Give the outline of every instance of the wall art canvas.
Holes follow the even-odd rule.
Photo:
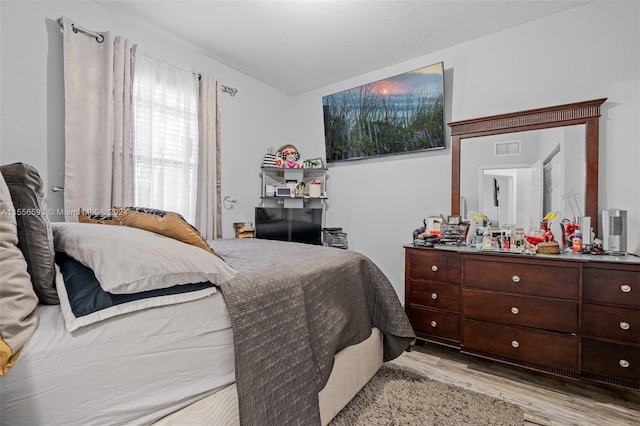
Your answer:
[[[443,62],[370,83],[323,97],[323,106],[326,156],[327,162],[333,162],[444,148],[445,143]]]

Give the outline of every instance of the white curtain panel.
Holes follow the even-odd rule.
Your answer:
[[[114,44],[114,128],[113,151],[112,200],[112,206],[131,206],[134,202],[134,152],[132,108],[132,85],[135,53],[137,46],[132,44],[127,40],[116,36]]]
[[[135,166],[135,205],[172,211],[182,214],[190,223],[194,223],[196,212],[196,194],[198,166],[198,77],[189,71],[137,50],[136,54],[133,89],[135,132],[134,162]]]
[[[114,205],[128,204],[127,193],[131,193],[132,181],[126,177],[126,171],[131,167],[124,153],[131,148],[130,110],[131,84],[131,48],[129,42],[118,37],[114,39],[109,32],[99,33],[105,38],[101,44],[95,38],[80,31],[73,31],[73,27],[83,29],[71,20],[63,16],[65,107],[65,180],[64,207],[68,210],[88,209],[105,212]],[[78,216],[67,213],[66,220],[76,221]],[[114,177],[114,165],[119,176]],[[114,163],[114,148],[117,157]]]
[[[221,155],[220,132],[220,112],[218,102],[219,87],[217,82],[212,76],[202,75],[199,86],[199,149],[198,172],[198,187],[197,191],[195,225],[206,239],[222,238],[221,193]]]

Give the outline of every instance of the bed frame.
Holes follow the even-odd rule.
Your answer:
[[[377,328],[373,328],[370,337],[361,343],[348,347],[336,354],[333,369],[326,385],[318,394],[320,409],[321,424],[325,426],[333,419],[376,373],[382,365],[383,357],[382,334]],[[228,426],[240,425],[236,386],[233,384],[157,421],[153,426],[163,426],[193,424],[214,424]]]

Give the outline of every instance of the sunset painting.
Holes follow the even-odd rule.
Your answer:
[[[323,104],[326,156],[327,162],[331,162],[434,149],[444,148],[444,98],[443,63],[438,63],[433,65],[343,91],[323,97]]]

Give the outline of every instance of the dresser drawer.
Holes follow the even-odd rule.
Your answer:
[[[485,289],[545,297],[550,297],[577,300],[579,289],[579,266],[553,266],[546,264],[514,263],[465,258],[464,263],[464,286]]]
[[[596,305],[583,303],[582,335],[591,337],[616,340],[628,343],[640,344],[640,310]]]
[[[422,249],[408,249],[407,252],[409,259],[410,268],[408,272],[411,279],[420,280],[429,280],[461,284],[461,257],[457,254],[450,254]]]
[[[418,337],[433,336],[457,342],[460,342],[460,315],[458,314],[411,307],[410,312],[410,321],[412,326]]]
[[[482,291],[463,289],[463,315],[465,319],[494,322],[568,333],[577,333],[578,325],[578,306],[577,302],[565,300],[540,298],[536,297],[493,293]]]
[[[625,305],[632,307],[640,308],[640,271],[626,270],[617,270],[589,268],[585,267],[583,270],[583,300],[588,301]]]
[[[452,311],[456,312],[460,312],[460,286],[457,284],[452,284],[430,281],[417,281],[411,280],[410,289],[410,302],[412,306],[418,305]]]
[[[640,383],[640,346],[620,345],[589,339],[583,339],[582,348],[582,370],[586,372],[595,373]]]
[[[573,372],[578,371],[578,340],[576,336],[558,334],[550,332],[540,331],[487,323],[465,319],[463,323],[462,349],[479,351],[555,368]]]

